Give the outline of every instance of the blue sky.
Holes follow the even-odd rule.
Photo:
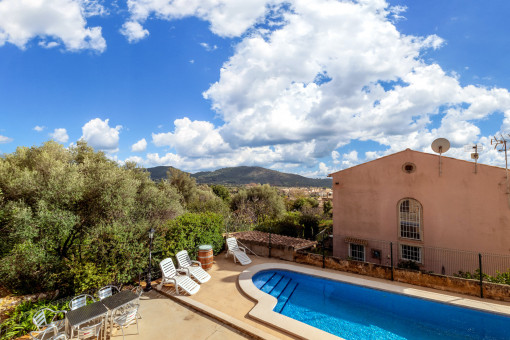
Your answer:
[[[305,0],[223,0],[183,1],[133,0],[108,2],[97,0],[0,0],[0,153],[13,153],[17,147],[39,145],[52,138],[68,147],[81,138],[119,162],[134,161],[143,166],[171,165],[192,172],[242,165],[254,165],[316,177],[408,148],[429,152],[432,140],[441,137],[449,139],[452,147],[446,156],[470,159],[463,146],[475,143],[484,145],[480,163],[504,166],[504,155],[489,147],[491,136],[510,133],[510,65],[510,26],[504,18],[510,8],[508,1],[407,1],[361,0],[357,1]]]

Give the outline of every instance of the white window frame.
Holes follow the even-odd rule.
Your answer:
[[[349,243],[349,257],[354,260],[357,261],[365,262],[365,251],[366,253],[365,247],[364,245],[352,243]],[[353,251],[359,254],[362,254],[362,258],[358,257],[355,254],[353,257]],[[353,246],[360,247],[362,247],[362,253],[359,249],[355,250],[353,248]]]
[[[400,244],[400,259],[404,261],[412,261],[423,264],[423,247],[418,246],[414,245],[404,244]],[[405,254],[413,253],[417,253],[417,257],[412,254],[408,257],[404,257],[404,253]],[[408,248],[405,251],[404,248]]]
[[[422,206],[420,202],[414,199],[410,198],[405,198],[400,201],[398,205],[399,234],[399,237],[407,239],[417,240],[421,241],[423,237],[422,214]],[[407,207],[404,206],[407,201]]]

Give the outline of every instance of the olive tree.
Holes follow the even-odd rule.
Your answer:
[[[245,189],[242,189],[232,197],[231,206],[232,213],[240,217],[238,219],[254,224],[262,223],[262,222],[279,218],[285,213],[285,206],[283,198],[277,193],[277,189],[266,184]]]
[[[122,166],[107,158],[104,153],[95,151],[84,142],[80,141],[75,146],[68,149],[51,140],[39,147],[19,147],[14,153],[0,156],[0,284],[17,291],[31,292],[57,288],[73,291],[87,288],[86,282],[93,286],[113,281],[124,282],[138,273],[147,265],[146,233],[149,228],[162,223],[183,213],[183,208],[179,202],[179,195],[174,187],[165,183],[154,183],[147,172],[131,163]]]

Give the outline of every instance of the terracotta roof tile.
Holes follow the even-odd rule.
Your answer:
[[[272,246],[289,247],[295,250],[303,249],[311,247],[317,244],[317,242],[304,239],[297,238],[275,234],[271,234],[271,242]],[[266,245],[269,241],[269,233],[262,232],[258,231],[247,231],[243,232],[237,232],[232,235],[242,242],[249,242],[261,245]]]

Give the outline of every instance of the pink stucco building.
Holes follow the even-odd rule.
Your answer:
[[[439,155],[429,154],[408,149],[403,151],[331,174],[333,185],[333,197],[334,255],[338,257],[348,257],[359,260],[388,264],[390,251],[384,244],[393,243],[395,261],[410,260],[420,264],[423,269],[450,274],[459,270],[470,271],[476,268],[476,253],[488,253],[510,255],[510,205],[505,168],[478,164],[475,174],[475,163],[442,156],[440,173]],[[445,250],[443,255],[437,255],[438,249],[452,249],[467,252],[453,252]]]

